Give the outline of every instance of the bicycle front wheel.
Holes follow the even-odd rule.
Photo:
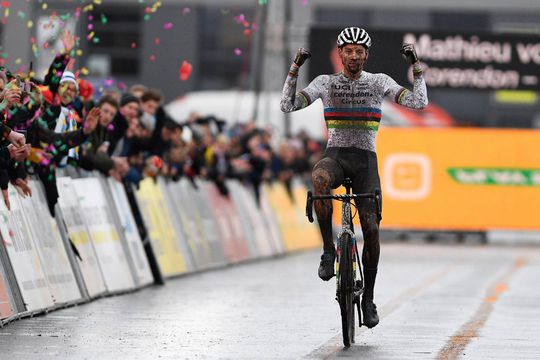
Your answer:
[[[346,347],[350,347],[350,343],[354,343],[355,328],[354,303],[354,282],[353,265],[352,240],[350,234],[346,233],[343,233],[340,239],[339,270],[339,290],[338,299],[341,312],[342,324],[343,342]]]

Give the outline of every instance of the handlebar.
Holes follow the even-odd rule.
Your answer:
[[[308,191],[307,195],[306,208],[306,215],[308,219],[311,224],[314,220],[313,215],[313,201],[325,200],[329,200],[329,199],[341,201],[353,199],[367,198],[376,199],[377,208],[379,213],[380,207],[379,203],[380,199],[380,191],[376,189],[375,193],[353,194],[344,194],[322,195],[313,195],[312,191]]]

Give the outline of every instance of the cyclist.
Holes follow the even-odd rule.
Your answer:
[[[357,27],[349,27],[342,30],[337,39],[338,50],[344,69],[336,74],[318,76],[304,89],[296,94],[296,87],[299,68],[311,55],[309,50],[302,48],[298,50],[285,82],[280,105],[283,112],[292,112],[306,107],[319,98],[323,101],[325,122],[328,130],[328,140],[325,155],[313,168],[312,177],[315,195],[325,195],[341,185],[346,176],[352,179],[352,188],[354,193],[373,193],[380,189],[375,142],[381,118],[381,107],[383,98],[387,97],[399,104],[412,109],[423,109],[428,103],[426,86],[413,44],[403,44],[401,51],[409,60],[413,66],[413,91],[408,90],[400,86],[389,75],[369,73],[363,69],[368,58],[371,45],[371,38],[365,30]],[[365,281],[365,289],[362,299],[362,309],[365,325],[370,328],[376,326],[379,320],[373,297],[380,252],[379,235],[379,226],[381,217],[374,200],[365,199],[355,202],[360,210],[360,218],[364,239],[362,258]],[[335,250],[332,228],[332,200],[315,202],[315,209],[323,241],[323,253],[318,271],[319,278],[329,281],[334,275]]]

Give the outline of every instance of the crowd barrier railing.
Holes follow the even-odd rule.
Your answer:
[[[193,182],[183,179],[177,182],[168,181],[162,178],[142,180],[138,189],[94,173],[73,177],[60,173],[56,180],[59,196],[54,218],[49,213],[43,186],[39,180],[29,179],[32,197],[22,197],[11,184],[8,189],[10,210],[0,201],[0,324],[3,325],[13,320],[96,299],[106,295],[130,292],[175,276],[319,246],[320,240],[316,227],[305,220],[303,205],[307,189],[299,182],[293,183],[293,192],[288,194],[281,182],[263,186],[259,200],[255,199],[253,189],[235,180],[226,181],[229,196],[223,196],[212,182],[199,180]]]

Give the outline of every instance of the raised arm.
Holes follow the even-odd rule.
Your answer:
[[[299,48],[293,62],[292,63],[284,85],[280,105],[282,111],[288,113],[307,107],[310,103],[310,99],[302,92],[296,93],[297,80],[299,69],[302,65],[311,55],[310,51],[303,48]]]
[[[404,56],[410,61],[413,67],[413,91],[403,88],[396,84],[397,87],[391,92],[394,97],[395,102],[403,106],[414,109],[424,109],[428,104],[427,88],[423,75],[423,71],[417,56],[413,44],[404,44],[401,51]]]
[[[53,96],[57,93],[62,74],[68,66],[70,59],[70,54],[74,47],[75,46],[76,38],[70,31],[64,30],[61,35],[61,39],[63,46],[63,48],[60,53],[56,55],[52,62],[46,75],[44,80],[44,84],[47,85],[53,94]]]

